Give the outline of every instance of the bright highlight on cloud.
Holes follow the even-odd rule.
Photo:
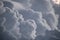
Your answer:
[[[52,5],[49,0],[36,0],[38,1],[34,0],[28,0],[30,1],[26,0],[22,0],[24,1],[18,0],[13,0],[9,1],[5,0],[7,1],[0,1],[0,6],[1,4],[0,9],[0,13],[1,11],[0,16],[0,24],[4,29],[4,31],[8,32],[9,35],[13,35],[11,36],[13,37],[17,40],[18,40],[23,37],[24,38],[29,39],[27,40],[34,39],[36,38],[34,37],[40,36],[44,36],[45,35],[47,30],[50,31],[58,30],[57,23],[58,25],[58,20],[57,16],[54,12],[54,10],[52,6]]]
[[[60,0],[52,0],[55,4],[60,5]]]

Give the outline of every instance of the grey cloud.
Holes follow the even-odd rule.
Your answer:
[[[11,2],[13,5],[13,9],[17,10],[21,9],[25,9],[25,6],[21,3],[11,1],[13,2]],[[17,5],[17,6],[16,7],[16,5]]]
[[[30,20],[31,21],[27,20],[29,21],[24,21],[20,23],[20,30],[22,37],[29,39],[35,39],[35,38],[36,33],[35,35],[36,27],[35,25],[36,25],[34,21]]]
[[[11,0],[19,3],[21,3],[25,8],[29,8],[31,5],[30,1],[32,0]]]
[[[4,5],[2,1],[0,1],[0,15],[4,13],[5,11],[4,6],[3,8]]]
[[[34,0],[21,0],[23,1],[19,0],[14,0],[8,1],[10,0],[6,1],[8,0],[4,1],[2,1],[3,3],[0,2],[1,6],[0,7],[1,16],[0,14],[0,24],[4,29],[4,31],[8,32],[9,35],[13,35],[11,36],[13,37],[17,40],[18,40],[22,37],[23,39],[23,37],[29,40],[30,39],[35,39],[35,37],[40,36],[44,36],[45,35],[47,30],[49,31],[58,30],[57,23],[58,25],[58,19],[55,13],[54,14],[54,10],[52,6],[52,5],[49,0],[36,0],[38,1]],[[32,4],[31,5],[31,6],[28,5]],[[3,7],[3,5],[4,5],[4,6]],[[16,7],[16,5],[17,5],[17,6]],[[29,6],[29,7],[28,8],[28,6]],[[2,12],[2,10],[3,10],[3,11]]]
[[[3,1],[4,7],[7,7],[11,9],[15,6],[10,2],[8,1]]]
[[[19,35],[20,35],[18,29],[18,27],[17,27],[19,24],[17,16],[15,15],[16,13],[9,8],[5,7],[5,13],[3,13],[0,17],[0,21],[2,21],[1,24],[1,25],[4,29],[3,28],[4,33],[5,31],[8,32],[9,35],[12,35],[12,37],[17,38],[18,36]],[[2,19],[3,20],[1,20],[1,19]],[[15,33],[16,33],[16,34],[15,35]],[[19,36],[19,37],[20,37],[21,36]]]
[[[36,32],[37,30],[36,34],[39,35],[44,35],[46,30],[51,30],[50,26],[48,24],[45,19],[42,18],[42,13],[40,12],[34,11],[30,9],[31,10],[27,10],[23,9],[25,10],[19,10],[19,13],[23,15],[24,20],[33,19],[36,23],[37,27]]]
[[[51,3],[50,3],[50,0],[38,0],[39,1],[35,0],[32,2],[32,6],[31,7],[33,10],[35,10],[35,11],[40,11],[42,14],[44,19],[47,21],[47,22],[51,27],[54,27],[56,29],[58,28],[54,26],[57,26],[58,23],[58,18],[56,16],[55,12],[55,13]],[[51,20],[49,21],[49,20]],[[52,24],[51,23],[52,23]],[[51,25],[50,24],[51,24]]]
[[[15,16],[14,18],[14,12],[10,12],[12,11],[8,8],[6,8],[6,12],[1,16],[1,18],[5,18],[6,20],[4,24],[3,25],[8,29],[9,29],[13,26],[14,26],[17,21],[15,20],[17,20]],[[10,18],[11,18],[11,19],[10,20]],[[10,24],[10,22],[11,22],[11,23]],[[10,27],[9,28],[9,26],[10,26]]]
[[[4,2],[0,1],[0,8],[3,7],[3,3]]]

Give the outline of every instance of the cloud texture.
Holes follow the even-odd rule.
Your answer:
[[[7,1],[7,0],[6,1],[2,0],[4,1],[1,0],[0,3],[0,25],[5,29],[2,31],[6,32],[4,31],[8,32],[9,36],[10,35],[17,40],[18,40],[23,37],[29,40],[31,39],[35,39],[35,37],[40,36],[44,36],[45,35],[47,30],[49,31],[58,30],[57,23],[58,25],[58,18],[56,14],[55,15],[54,10],[51,3],[50,4],[50,0],[11,0]]]

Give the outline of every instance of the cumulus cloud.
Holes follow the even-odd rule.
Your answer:
[[[23,15],[24,20],[32,19],[35,20],[37,27],[36,32],[37,30],[37,35],[43,35],[44,32],[44,35],[46,30],[51,30],[50,26],[47,24],[46,19],[45,21],[42,17],[42,13],[41,12],[37,12],[30,9],[31,10],[19,10],[19,13]]]
[[[6,31],[10,33],[10,35],[14,35],[14,36],[18,34],[14,34],[12,31],[16,31],[16,33],[18,32],[19,33],[17,30],[19,30],[17,26],[20,24],[18,23],[18,18],[16,17],[15,12],[12,11],[10,8],[5,8],[6,9],[5,12],[2,15],[0,15],[0,21],[2,21],[1,25],[4,28],[4,31]],[[2,20],[1,20],[2,19]]]
[[[49,0],[13,0],[9,1],[5,0],[7,1],[1,1],[0,3],[1,7],[0,5],[0,13],[1,11],[0,15],[1,13],[0,18],[0,24],[4,29],[4,31],[10,32],[7,34],[12,35],[12,38],[13,36],[16,40],[20,40],[19,39],[24,37],[25,38],[29,40],[30,39],[35,39],[35,37],[40,36],[44,36],[47,30],[50,31],[54,30],[58,30],[57,23],[58,25],[58,20],[57,16],[54,12],[54,10],[52,6],[52,5]],[[30,6],[29,7],[29,5],[30,5]],[[3,13],[3,14],[2,15],[2,13]]]
[[[36,32],[35,31],[36,30],[36,26],[35,26],[36,25],[35,22],[33,20],[30,20],[30,21],[28,20],[26,22],[24,22],[24,19],[23,16],[21,14],[18,14],[18,12],[15,11],[15,10],[13,11],[9,8],[8,7],[5,7],[5,12],[1,15],[1,18],[3,20],[1,24],[1,26],[3,26],[4,29],[4,31],[6,31],[9,32],[10,35],[12,35],[14,38],[18,39],[18,38],[21,38],[21,34],[23,37],[26,37],[30,39],[31,38],[31,39],[33,38],[34,39],[35,38],[35,34]],[[25,28],[24,27],[26,27],[30,31],[24,30]],[[19,22],[21,22],[20,24]],[[19,25],[21,26],[19,27]],[[22,26],[23,28],[21,28]],[[27,34],[25,32],[27,32]],[[25,25],[25,26],[22,25]],[[32,27],[30,28],[30,27]],[[24,34],[26,34],[24,35]],[[15,11],[15,12],[14,12]],[[16,13],[15,13],[16,12]],[[27,23],[26,23],[27,22]],[[23,23],[23,24],[22,23]],[[32,37],[32,38],[31,37]]]
[[[19,28],[20,26],[20,30],[22,37],[30,39],[33,39],[31,38],[35,39],[36,33],[35,35],[36,31],[36,22],[35,24],[34,20],[29,20],[21,22]]]
[[[30,1],[32,0],[11,0],[19,3],[23,3],[21,4],[24,5],[25,9],[26,8],[31,6]]]
[[[17,10],[21,9],[25,9],[25,7],[21,4],[23,3],[13,2],[12,1],[13,7],[14,5],[13,9],[17,9]],[[16,5],[17,5],[17,6],[16,7]]]
[[[0,1],[0,8],[3,7],[3,3],[4,2]]]
[[[5,12],[5,10],[3,6],[4,6],[3,2],[1,0],[0,2],[0,15]]]
[[[56,28],[55,26],[57,26],[58,23],[58,18],[56,16],[55,12],[55,13],[51,3],[50,3],[50,0],[38,0],[38,1],[36,0],[32,2],[32,6],[31,7],[32,9],[36,11],[41,11],[42,12],[43,17],[47,22],[52,27],[54,28],[55,27]],[[51,20],[49,21],[49,20]],[[52,23],[52,24],[51,23]],[[50,24],[51,24],[51,25]]]
[[[14,5],[13,6],[12,2],[7,1],[3,1],[4,7],[8,7],[8,8],[12,9]]]

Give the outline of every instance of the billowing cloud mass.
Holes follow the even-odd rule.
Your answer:
[[[3,32],[7,32],[7,34],[11,35],[13,39],[11,40],[19,40],[21,38],[25,38],[29,40],[34,39],[38,36],[45,36],[46,35],[46,31],[50,31],[59,30],[57,26],[58,24],[58,17],[57,16],[59,15],[55,14],[55,13],[51,3],[50,4],[50,0],[8,0],[10,1],[6,0],[7,1],[3,0],[4,1],[1,0],[0,3],[0,24],[3,29]]]

